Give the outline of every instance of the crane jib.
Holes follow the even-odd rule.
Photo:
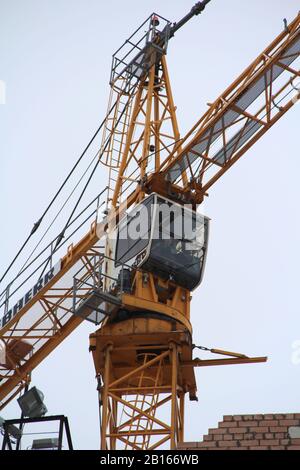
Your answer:
[[[39,293],[41,289],[45,287],[56,275],[60,271],[61,267],[61,261],[59,261],[42,277],[34,284],[34,286],[29,289],[24,296],[22,296],[14,306],[8,310],[2,318],[0,318],[0,328],[2,328],[15,317],[18,312]]]
[[[294,27],[288,29],[285,36],[281,41],[281,46],[276,45],[261,54],[257,60],[244,72],[243,77],[237,84],[232,86],[214,103],[210,105],[210,109],[201,119],[194,128],[195,135],[176,158],[170,158],[170,165],[165,169],[166,179],[172,183],[179,183],[184,171],[191,172],[191,178],[199,178],[203,188],[208,189],[213,167],[225,168],[251,144],[257,140],[257,136],[269,129],[289,107],[288,99],[291,98],[292,105],[298,99],[299,91],[300,25],[298,16]],[[210,169],[207,180],[206,169]],[[180,145],[186,144],[184,138]],[[289,96],[297,92],[296,96]]]

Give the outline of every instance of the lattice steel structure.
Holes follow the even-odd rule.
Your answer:
[[[110,235],[126,209],[142,201],[146,195],[153,192],[180,204],[189,203],[196,209],[214,183],[298,101],[299,97],[300,15],[292,22],[209,108],[205,114],[184,137],[180,136],[166,60],[168,42],[179,28],[195,15],[202,12],[209,0],[197,4],[183,20],[174,24],[154,14],[149,17],[146,37],[130,38],[132,48],[125,57],[114,56],[111,78],[111,96],[100,153],[103,164],[109,168],[109,183],[106,195],[106,216],[100,221],[98,211],[86,222],[91,225],[86,235],[75,244],[71,244],[62,258],[49,272],[43,282],[38,281],[22,299],[8,293],[0,333],[5,356],[0,365],[0,410],[29,383],[32,372],[85,318],[101,326],[89,339],[98,378],[101,415],[101,448],[155,449],[169,441],[172,449],[184,438],[184,397],[188,393],[191,400],[196,399],[195,367],[212,365],[263,362],[266,358],[250,358],[238,354],[215,351],[219,354],[226,354],[229,358],[203,361],[193,358],[192,327],[190,321],[190,290],[174,283],[172,278],[164,279],[154,272],[132,269],[130,290],[110,273],[114,262]],[[169,419],[159,417],[162,406],[169,406]],[[108,277],[115,289],[106,289]]]

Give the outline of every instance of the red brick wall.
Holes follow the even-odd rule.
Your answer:
[[[289,428],[295,426],[300,426],[300,413],[295,414],[268,414],[224,416],[223,421],[219,423],[218,428],[210,429],[207,435],[205,435],[202,442],[186,442],[178,444],[178,449],[219,450],[300,450],[300,439],[291,439],[289,436]]]

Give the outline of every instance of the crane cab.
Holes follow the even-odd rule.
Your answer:
[[[208,218],[195,212],[191,207],[175,203],[154,193],[146,198],[121,220],[116,228],[115,245],[115,269],[126,266],[127,270],[137,268],[154,274],[163,279],[173,281],[175,284],[191,291],[197,287],[201,282],[204,270],[208,245],[209,223]]]

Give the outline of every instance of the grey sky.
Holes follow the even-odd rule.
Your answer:
[[[269,362],[265,365],[250,365],[198,370],[199,403],[187,403],[186,418],[186,440],[197,440],[225,414],[299,411],[300,366],[291,362],[293,342],[300,339],[299,290],[299,169],[299,128],[300,106],[296,105],[223,179],[212,188],[205,204],[205,212],[212,220],[207,267],[202,286],[193,294],[192,315],[195,344],[237,351],[250,355],[269,355]],[[174,22],[182,17],[193,5],[193,0],[141,1],[134,0],[107,2],[96,0],[0,0],[0,78],[6,82],[6,105],[0,105],[1,225],[1,273],[7,265],[71,167],[105,114],[109,91],[108,82],[112,53],[153,10]],[[283,18],[293,19],[300,8],[300,1],[260,0],[213,0],[204,14],[192,20],[170,43],[167,60],[182,134],[190,128],[206,109],[206,103],[214,100],[269,43],[283,29]],[[85,323],[33,373],[33,383],[44,391],[50,414],[62,413],[69,416],[76,448],[98,448],[99,437],[97,400],[92,359],[88,352],[88,334],[94,329]],[[102,168],[93,182],[92,193],[97,194],[106,184],[106,175]],[[17,405],[12,404],[2,413],[7,419],[19,413]]]

